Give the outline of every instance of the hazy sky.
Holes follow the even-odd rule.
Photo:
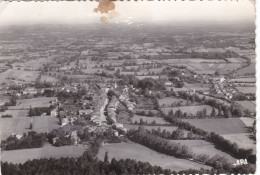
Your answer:
[[[210,0],[199,1],[201,0],[189,1],[174,0],[168,1],[153,1],[137,1],[139,2],[131,1],[115,2],[115,11],[120,15],[112,19],[108,23],[122,22],[130,24],[133,22],[166,22],[171,23],[183,21],[208,21],[217,22],[221,21],[228,22],[232,21],[253,22],[255,19],[255,13],[253,4],[249,2],[249,0],[237,0],[220,1],[216,0],[208,1]],[[99,22],[100,17],[108,15],[92,12],[98,6],[98,2],[86,1],[88,2],[0,2],[0,25],[16,24],[39,23],[88,23]]]

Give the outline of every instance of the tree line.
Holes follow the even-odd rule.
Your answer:
[[[176,126],[180,127],[179,128],[187,130],[199,135],[203,136],[205,140],[206,140],[213,143],[217,149],[223,150],[222,151],[230,154],[234,157],[240,159],[247,159],[250,163],[255,164],[256,162],[256,155],[252,152],[253,150],[252,149],[248,149],[238,148],[238,145],[235,143],[233,143],[219,135],[214,132],[208,132],[194,126],[187,122],[184,122],[178,119],[177,119],[173,116],[165,116],[164,114],[164,119],[169,122]]]
[[[175,143],[154,134],[150,131],[146,130],[142,128],[137,129],[139,130],[130,130],[127,134],[128,138],[132,141],[136,142],[145,146],[151,149],[161,153],[179,158],[182,158],[191,160],[208,165],[221,172],[233,172],[233,167],[229,161],[224,157],[222,156],[216,155],[211,158],[207,155],[203,154],[196,155],[196,154],[192,152],[188,146],[179,144],[180,143]],[[249,171],[254,172],[254,168]]]

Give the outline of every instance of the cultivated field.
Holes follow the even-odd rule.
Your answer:
[[[254,77],[249,77],[245,78],[238,78],[230,79],[229,82],[242,82],[251,83],[255,83],[256,82],[256,78]]]
[[[218,134],[233,134],[242,133],[246,133],[248,132],[245,124],[238,118],[223,118],[219,119],[183,119],[183,121],[188,122],[198,128],[200,128],[206,131],[210,132],[214,132]]]
[[[242,68],[237,71],[236,71],[238,75],[255,75],[256,71],[256,67],[255,64],[250,64],[249,66]]]
[[[162,132],[165,128],[165,130],[171,132],[177,130],[177,127],[173,126],[153,126],[139,125],[135,125],[125,124],[123,125],[127,130],[134,129],[138,129],[139,127],[143,127],[148,130],[152,130],[153,129],[158,130],[159,127]]]
[[[0,98],[0,105],[4,105],[5,103],[10,101],[9,98],[11,97],[1,95]]]
[[[189,147],[191,151],[197,155],[200,154],[204,154],[209,155],[210,158],[216,155],[223,156],[225,157],[232,163],[236,162],[236,159],[231,156],[230,155],[215,148],[215,147],[212,143],[202,140],[171,140],[171,142],[176,143],[180,143],[181,145],[185,145]]]
[[[186,82],[185,87],[188,89],[198,91],[209,91],[210,88],[208,87],[211,85],[207,84],[187,84]]]
[[[187,91],[190,90],[185,87],[179,88],[172,86],[168,86],[165,88],[169,91],[172,91],[170,90],[175,91]]]
[[[30,124],[33,120],[33,118],[27,117],[19,117],[15,118],[0,118],[1,130],[1,140],[3,140],[7,138],[13,133],[19,134],[22,135],[24,133],[26,133],[31,130],[29,130]]]
[[[236,88],[239,92],[246,93],[251,93],[255,94],[256,92],[256,87],[236,87]]]
[[[164,105],[169,106],[173,104],[187,105],[186,104],[186,100],[176,98],[172,97],[168,97],[164,98],[158,100],[160,106]]]
[[[58,79],[54,77],[46,75],[42,75],[40,79],[40,82],[48,82],[53,83],[58,82]]]
[[[12,163],[23,163],[29,160],[44,158],[52,158],[71,157],[81,157],[86,149],[86,147],[84,146],[78,145],[80,146],[69,146],[55,147],[48,144],[47,144],[43,146],[45,147],[40,148],[24,149],[7,151],[3,151],[1,154],[1,161],[4,161]]]
[[[12,80],[18,81],[22,83],[24,82],[25,83],[31,83],[36,81],[36,80],[39,76],[39,71],[30,71],[20,70],[8,69],[7,71],[0,73],[0,83],[5,82],[10,82]]]
[[[171,133],[176,130],[177,130],[178,127],[172,126],[159,126],[161,125],[156,126],[142,125],[135,125],[126,124],[122,125],[128,130],[133,129],[137,130],[139,127],[143,127],[145,129],[150,130],[150,131],[154,129],[154,130],[158,130],[160,128],[161,131],[165,130],[171,132]],[[184,130],[182,130],[184,134],[184,137],[188,137],[187,136],[189,132],[190,131]]]
[[[256,105],[250,101],[236,101],[236,103],[237,103],[243,107],[243,108],[247,109],[251,112],[256,112]]]
[[[237,69],[243,66],[243,64],[231,63],[188,63],[189,66],[194,68],[195,69],[191,71],[195,71],[198,74],[213,74],[217,71],[223,73],[228,73]]]
[[[24,117],[28,116],[28,111],[30,110],[7,110],[4,112],[0,112],[0,116],[8,114],[9,115],[11,115],[15,118],[20,117]]]
[[[41,117],[33,117],[33,123],[32,121],[33,126],[32,130],[38,132],[38,133],[49,132],[52,130],[60,127],[60,125],[58,125],[58,118],[51,116],[43,116]]]
[[[57,99],[54,97],[38,97],[36,98],[27,99],[17,100],[17,104],[18,105],[9,107],[9,109],[29,109],[31,107],[49,107],[51,105],[50,101]]]
[[[179,171],[187,169],[198,169],[202,168],[206,169],[210,169],[210,167],[198,163],[183,159],[179,159],[174,157],[159,153],[139,144],[131,143],[115,143],[117,144],[112,144],[106,145],[102,147],[101,148],[97,156],[100,160],[103,160],[106,152],[108,152],[108,156],[111,161],[112,158],[116,158],[117,160],[122,159],[127,159],[127,158],[145,162],[149,162],[151,165],[155,165],[160,166],[164,168],[170,169],[175,171]]]
[[[237,134],[228,134],[222,135],[225,139],[229,140],[229,141],[237,143],[238,147],[241,148],[248,149],[252,149],[255,154],[256,152],[256,143],[253,139],[249,138],[251,137],[251,134],[247,133],[239,133]]]
[[[49,132],[53,129],[61,127],[58,124],[58,118],[50,116],[34,117],[28,117],[16,116],[18,117],[8,118],[0,118],[1,129],[1,138],[2,140],[7,138],[14,133],[22,135],[24,133],[26,133],[30,131],[35,131],[39,133],[44,132]],[[31,122],[33,126],[32,130],[29,129]]]
[[[245,127],[252,127],[255,120],[255,119],[247,117],[242,117],[240,118],[242,122],[247,126]]]

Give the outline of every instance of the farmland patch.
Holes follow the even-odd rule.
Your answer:
[[[48,144],[47,144],[42,147],[42,148],[22,149],[18,150],[4,151],[1,153],[1,157],[2,161],[4,161],[12,163],[23,163],[29,160],[44,158],[52,158],[71,157],[81,157],[86,149],[86,147],[81,145],[77,146],[69,146],[55,147]]]
[[[194,169],[198,169],[202,168],[206,169],[210,169],[210,167],[198,163],[183,159],[179,159],[174,157],[159,153],[139,144],[131,143],[115,143],[117,144],[112,144],[106,145],[102,147],[101,148],[97,156],[100,160],[103,160],[106,152],[108,152],[108,156],[110,159],[114,158],[118,160],[121,159],[134,159],[138,161],[148,162],[152,165],[156,165],[166,169],[170,169],[175,171],[179,171],[191,168]]]
[[[230,155],[215,148],[215,147],[212,143],[202,140],[171,140],[171,142],[176,143],[181,143],[179,144],[188,146],[191,151],[197,155],[200,154],[205,154],[210,156],[208,157],[212,157],[216,155],[223,156],[227,158],[231,163],[236,162],[236,159],[231,156]]]
[[[206,131],[210,132],[214,132],[218,134],[233,134],[242,133],[246,133],[248,132],[245,124],[238,118],[222,118],[218,119],[183,119],[183,121],[188,122],[198,128],[200,128]]]

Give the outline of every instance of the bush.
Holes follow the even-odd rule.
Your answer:
[[[7,114],[3,115],[2,114],[1,118],[12,118],[14,116]]]

